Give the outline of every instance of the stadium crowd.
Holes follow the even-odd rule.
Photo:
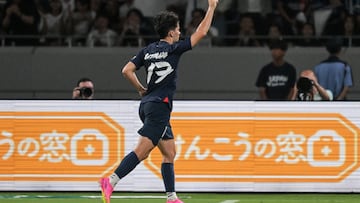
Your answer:
[[[153,26],[152,18],[159,12],[163,10],[175,11],[181,17],[181,29],[183,35],[190,35],[204,16],[207,4],[207,0],[71,0],[1,0],[0,5],[0,13],[1,23],[0,30],[2,46],[105,46],[109,47],[118,46],[144,46],[157,39]],[[323,46],[326,39],[332,36],[341,36],[345,47],[360,46],[360,0],[221,0],[217,8],[213,26],[210,30],[208,38],[202,42],[201,46],[240,46],[249,47],[266,46],[274,39],[286,39],[290,46]]]

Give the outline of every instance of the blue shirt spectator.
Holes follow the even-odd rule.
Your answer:
[[[334,100],[346,100],[346,96],[349,88],[353,86],[352,70],[349,64],[344,61],[340,60],[338,56],[341,51],[342,42],[343,41],[337,38],[333,38],[335,39],[330,39],[326,46],[327,50],[330,54],[329,58],[323,61],[313,69],[318,79],[319,84],[325,88],[331,90],[334,96]]]

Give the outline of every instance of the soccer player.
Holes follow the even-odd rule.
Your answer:
[[[205,17],[191,36],[179,41],[180,35],[179,17],[174,13],[165,11],[156,16],[154,20],[155,24],[155,28],[160,37],[159,41],[151,44],[144,48],[133,58],[126,64],[122,70],[124,77],[128,79],[142,97],[139,109],[139,114],[143,124],[142,128],[138,131],[140,138],[137,145],[134,150],[125,156],[118,167],[110,177],[101,178],[100,183],[104,203],[109,203],[114,188],[119,181],[128,174],[142,161],[148,157],[148,156],[155,147],[159,148],[163,157],[163,162],[161,166],[161,171],[167,197],[167,203],[184,203],[176,196],[175,187],[174,160],[176,152],[174,138],[169,121],[172,109],[173,97],[176,87],[178,63],[180,58],[183,53],[190,50],[196,45],[206,36],[212,23],[214,12],[219,0],[208,0],[208,8]],[[140,82],[135,72],[142,67],[144,67],[147,73],[147,87],[144,87]]]

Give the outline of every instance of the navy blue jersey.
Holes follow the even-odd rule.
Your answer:
[[[143,103],[151,101],[158,102],[169,102],[171,108],[173,98],[176,88],[177,72],[179,60],[182,54],[192,48],[190,38],[186,38],[177,42],[173,44],[170,44],[164,41],[155,42],[142,49],[131,61],[132,63],[133,61],[138,71],[141,67],[145,67],[147,78],[146,77],[147,89],[147,93],[143,97],[141,102]]]

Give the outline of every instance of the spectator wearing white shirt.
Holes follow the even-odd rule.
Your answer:
[[[50,11],[44,15],[44,26],[45,40],[45,44],[51,46],[61,46],[63,41],[62,36],[62,35],[66,34],[65,28],[65,22],[64,13],[61,0],[49,0],[49,5]]]
[[[107,16],[101,14],[97,16],[95,20],[94,27],[90,33],[89,34],[87,40],[87,45],[91,47],[100,47],[98,46],[105,47],[113,47],[115,44],[117,40],[117,33],[111,29],[109,27],[109,20]]]
[[[61,0],[62,4],[62,8],[64,9],[64,16],[65,18],[69,18],[72,14],[74,11],[76,6],[75,4],[75,0]]]
[[[76,9],[72,15],[71,18],[71,23],[67,25],[70,26],[71,34],[73,34],[75,38],[74,39],[75,46],[76,45],[81,46],[85,45],[86,39],[94,19],[93,18],[90,9],[90,1],[88,0],[77,0],[76,3]]]

